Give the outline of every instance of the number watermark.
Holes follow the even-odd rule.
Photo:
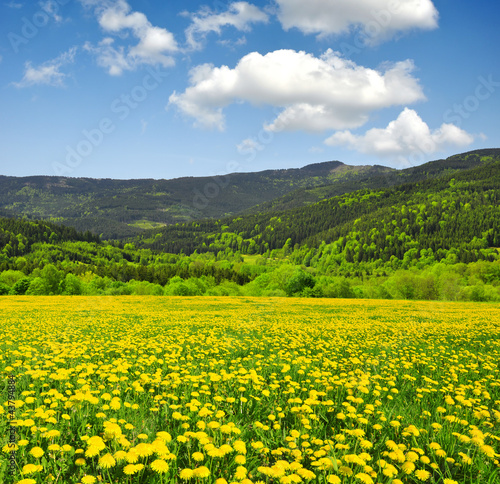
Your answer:
[[[9,473],[12,477],[16,472],[17,463],[16,460],[16,447],[17,441],[16,436],[17,428],[15,420],[15,411],[16,381],[14,375],[9,375],[8,380],[8,417],[10,425],[9,426],[9,441],[8,446],[10,450],[9,455]]]

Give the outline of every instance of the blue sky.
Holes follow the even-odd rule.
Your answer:
[[[43,0],[37,3],[13,0],[0,3],[0,109],[0,174],[17,176],[46,175],[104,178],[172,178],[298,167],[317,162],[339,160],[349,164],[377,164],[402,168],[477,148],[500,147],[500,65],[498,57],[500,4],[489,0],[330,0],[208,1]]]

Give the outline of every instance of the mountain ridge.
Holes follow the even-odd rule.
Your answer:
[[[16,215],[49,220],[72,226],[81,231],[90,230],[95,233],[103,234],[103,238],[120,238],[136,235],[147,228],[167,225],[185,221],[236,214],[263,201],[268,201],[287,193],[295,188],[317,186],[343,179],[355,180],[363,173],[376,173],[393,170],[385,167],[359,166],[347,165],[339,161],[329,161],[296,168],[244,173],[235,173],[210,177],[182,177],[169,180],[143,179],[122,180],[41,176],[15,177],[0,176],[0,210]]]
[[[490,158],[500,157],[500,149],[481,149],[451,156],[444,160],[436,160],[402,170],[398,170],[378,165],[348,165],[336,160],[309,164],[299,168],[273,169],[243,173],[238,172],[210,177],[182,177],[171,179],[134,179],[126,180],[79,177],[45,176],[11,177],[0,175],[0,215],[35,218],[68,225],[82,232],[89,231],[99,234],[106,239],[123,239],[143,234],[147,230],[197,220],[283,210],[304,206],[360,189],[377,189],[437,177],[447,173],[453,173],[479,166]]]

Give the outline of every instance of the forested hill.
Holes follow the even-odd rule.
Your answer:
[[[259,203],[280,197],[295,189],[318,186],[343,181],[356,182],[360,177],[375,176],[382,173],[389,173],[396,170],[379,166],[349,166],[337,161],[309,165],[299,169],[269,170],[253,173],[234,173],[222,176],[208,177],[187,177],[168,180],[141,179],[135,180],[123,180],[36,176],[20,178],[0,176],[0,213],[53,221],[74,227],[81,231],[89,230],[106,238],[117,239],[141,233],[145,229],[203,218],[234,215]]]
[[[65,242],[69,241],[74,242],[89,242],[100,243],[100,237],[88,231],[84,233],[79,232],[72,227],[68,227],[63,225],[42,221],[32,221],[13,218],[6,218],[0,215],[0,262],[5,258],[11,257],[22,256],[30,252],[34,244],[48,243],[52,244],[60,242]]]
[[[143,233],[146,229],[155,229],[182,222],[190,222],[201,219],[280,211],[304,206],[363,188],[370,189],[379,189],[441,176],[469,169],[491,159],[500,157],[500,150],[491,149],[466,153],[402,170],[397,170],[380,166],[350,166],[337,161],[312,164],[299,169],[269,170],[253,173],[234,173],[222,176],[206,177],[187,177],[169,180],[138,179],[132,180],[100,179],[38,176],[24,177],[12,177],[0,176],[0,216],[40,219],[71,226],[82,232],[89,230],[105,239],[123,239]]]
[[[164,227],[124,241],[103,241],[96,235],[50,222],[0,217],[0,294],[133,294],[358,297],[500,301],[500,157],[496,152],[480,153],[458,155],[455,166],[451,159],[418,167],[425,175],[415,181],[379,188],[364,188],[292,209],[197,221]]]
[[[137,239],[137,245],[167,252],[219,252],[227,248],[249,254],[261,254],[286,247],[288,251],[304,246],[315,249],[323,243],[336,243],[338,252],[348,261],[388,261],[392,258],[420,257],[422,251],[430,250],[438,260],[447,256],[450,249],[456,251],[458,260],[465,262],[483,258],[483,249],[500,246],[500,156],[486,155],[475,167],[416,182],[376,190],[364,189],[328,199],[311,205],[290,210],[247,215],[242,217],[207,220],[167,227]]]
[[[248,214],[275,211],[280,211],[309,205],[316,202],[358,190],[362,188],[369,189],[381,189],[408,183],[417,182],[446,175],[452,175],[457,172],[473,168],[491,160],[500,159],[500,149],[484,149],[456,155],[440,160],[432,161],[413,167],[401,170],[394,170],[377,174],[369,173],[362,173],[356,180],[339,180],[333,184],[314,187],[298,188],[283,196],[250,208],[244,212]]]

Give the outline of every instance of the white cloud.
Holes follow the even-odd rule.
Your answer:
[[[432,29],[437,27],[438,12],[431,0],[287,0],[276,0],[279,7],[278,12],[278,17],[284,29],[297,28],[307,34],[317,34],[321,36],[345,33],[354,30],[361,31],[366,43],[372,44],[389,39],[399,32],[403,32],[413,29]]]
[[[123,46],[114,47],[114,38],[106,37],[95,47],[87,41],[84,45],[83,48],[87,51],[95,55],[97,60],[98,65],[107,69],[110,75],[121,75],[124,70],[134,70],[134,65],[131,59],[126,54]]]
[[[264,145],[263,145],[253,138],[248,138],[243,140],[241,140],[243,141],[236,146],[238,152],[242,154],[246,154],[250,152],[261,151],[264,147]]]
[[[63,17],[58,14],[59,8],[59,4],[54,0],[47,0],[39,2],[39,4],[44,11],[53,17],[53,18],[57,23],[62,22],[63,18]]]
[[[67,75],[59,70],[66,64],[74,62],[74,58],[77,50],[77,48],[73,47],[56,58],[48,61],[34,68],[29,60],[25,65],[25,70],[23,78],[20,82],[12,84],[16,87],[22,88],[40,84],[58,87],[64,87],[64,81]]]
[[[231,26],[241,31],[250,31],[250,24],[259,22],[268,23],[268,15],[257,7],[247,2],[241,1],[229,4],[227,11],[217,14],[206,8],[192,15],[192,23],[185,31],[187,43],[191,49],[201,49],[202,43],[208,33],[214,32],[220,35],[222,27]]]
[[[247,41],[246,37],[242,35],[242,37],[235,39],[237,40],[229,39],[222,39],[217,41],[218,44],[221,45],[231,48],[233,48],[239,46],[246,45]]]
[[[84,48],[96,55],[98,64],[107,68],[111,75],[120,75],[125,70],[132,70],[141,64],[159,64],[167,67],[174,64],[174,60],[170,54],[179,50],[178,46],[172,33],[161,27],[153,26],[144,14],[140,12],[132,11],[130,5],[124,0],[107,1],[81,0],[84,5],[94,8],[99,24],[104,31],[113,34],[126,34],[129,30],[135,38],[139,40],[137,44],[126,48],[122,46],[114,47],[114,41],[111,37],[107,37],[96,46],[87,43]]]
[[[170,96],[169,103],[175,105],[184,113],[196,119],[196,124],[211,128],[224,129],[223,108],[234,102],[245,101],[258,105],[265,104],[283,108],[277,118],[264,128],[271,131],[285,131],[301,130],[319,132],[329,129],[344,129],[358,127],[364,124],[372,111],[396,105],[405,105],[425,98],[418,80],[410,75],[414,67],[410,60],[384,66],[384,71],[366,68],[344,59],[337,53],[329,50],[319,58],[307,53],[290,50],[279,50],[263,55],[253,52],[243,57],[233,70],[227,66],[216,67],[206,64],[195,67],[190,74],[190,85],[181,95],[175,92]]]
[[[443,124],[433,132],[414,110],[406,108],[399,114],[397,119],[390,122],[386,128],[374,128],[369,130],[363,135],[356,135],[348,131],[337,132],[324,141],[326,145],[333,146],[343,146],[359,152],[384,158],[403,160],[412,155],[423,153],[427,155],[442,151],[448,147],[464,147],[475,141],[472,135],[452,124]]]

